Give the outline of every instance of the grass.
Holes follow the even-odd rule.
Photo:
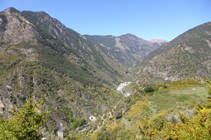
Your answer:
[[[167,90],[159,90],[154,93],[153,96],[149,96],[148,99],[152,104],[152,106],[151,107],[157,111],[164,110],[162,109],[167,110],[171,108],[176,108],[179,106],[181,106],[189,104],[193,102],[196,102],[206,98],[208,95],[206,87],[201,87],[198,86],[194,87],[184,88],[180,89],[171,91]]]
[[[153,118],[163,110],[165,110],[169,113],[175,114],[177,110],[173,110],[176,109],[183,111],[188,109],[192,109],[197,103],[203,102],[205,101],[207,96],[208,96],[208,92],[206,87],[206,83],[201,83],[200,80],[188,79],[183,81],[179,81],[168,83],[164,83],[168,86],[164,88],[164,84],[159,85],[155,85],[154,88],[156,89],[152,96],[148,95],[147,97],[146,95],[146,102],[151,102],[151,105],[144,106],[140,106],[143,110],[147,112],[149,116]],[[131,125],[137,123],[135,122],[139,122],[141,116],[145,115],[141,113],[137,113],[131,117],[131,121],[126,120],[130,115],[126,116],[123,122],[127,127],[131,127]],[[134,109],[132,110],[137,110],[140,108],[136,108],[133,105]],[[139,99],[137,100],[141,100],[143,99]]]
[[[191,87],[193,88],[182,89],[184,90],[179,90],[171,91],[172,94],[182,94],[191,96],[200,97],[207,97],[208,95],[206,87]]]

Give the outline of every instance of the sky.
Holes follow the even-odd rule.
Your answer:
[[[204,23],[211,21],[211,0],[0,0],[0,12],[10,7],[13,7],[20,11],[26,10],[35,12],[42,11],[46,12],[52,17],[57,19],[61,22],[67,27],[70,28],[83,35],[85,34],[94,35],[108,35],[119,36],[125,34],[130,33],[140,38],[147,40],[158,38],[170,41],[179,35],[192,28]]]

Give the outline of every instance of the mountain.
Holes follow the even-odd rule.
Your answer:
[[[116,37],[114,36],[99,36],[83,35],[85,36],[87,40],[91,41],[94,43],[100,44],[105,48],[119,60],[119,61],[127,66],[132,67],[135,62],[143,57],[158,47],[162,42],[158,43],[155,41],[156,42],[151,42],[137,37],[131,34],[127,34]]]
[[[47,110],[51,111],[46,128],[51,130],[61,122],[66,126],[70,127],[73,123],[75,121],[73,128],[82,123],[78,123],[82,118],[88,121],[88,117],[92,114],[96,116],[103,113],[106,110],[110,108],[123,97],[118,94],[112,89],[118,84],[123,75],[122,74],[126,68],[117,61],[111,58],[115,58],[105,50],[100,45],[94,44],[88,41],[82,36],[76,32],[65,27],[62,23],[43,12],[34,13],[37,17],[39,19],[30,18],[26,11],[21,13],[14,8],[9,8],[0,13],[0,97],[0,117],[10,117],[10,107],[18,107],[23,105],[29,96],[34,100],[41,98],[44,98],[44,105],[43,110]],[[51,27],[52,30],[45,30],[43,27]],[[57,30],[56,34],[51,33]],[[33,11],[28,13],[33,15]],[[46,18],[46,22],[42,21]]]
[[[167,43],[168,41],[167,40],[157,39],[153,39],[151,40],[147,40],[152,43],[153,43],[154,46],[157,46],[157,48],[161,46],[163,43]]]
[[[71,60],[70,61],[77,64],[82,65],[84,70],[88,71],[92,75],[98,80],[113,86],[117,83],[118,83],[118,79],[122,78],[122,73],[127,70],[126,69],[118,60],[114,58],[114,56],[108,53],[102,46],[95,44],[91,43],[90,41],[86,40],[86,38],[78,33],[64,26],[61,22],[54,18],[50,17],[47,13],[43,12],[22,11],[21,13],[27,17],[29,19],[35,24],[40,27],[60,42],[65,45],[80,56],[80,60],[78,56],[77,57],[76,55],[77,59]]]
[[[140,78],[152,79],[153,80],[157,79],[164,80],[169,80],[174,81],[186,78],[201,77],[206,77],[210,78],[211,62],[211,55],[210,57],[211,49],[211,21],[189,30],[186,32],[180,35],[168,43],[163,44],[163,45],[146,56],[136,63],[134,67],[134,71],[139,74]]]

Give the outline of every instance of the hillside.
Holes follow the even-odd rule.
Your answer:
[[[102,126],[99,130],[95,130],[96,127],[91,127],[94,129],[89,131],[88,137],[94,140],[105,139],[124,139],[122,140],[131,139],[210,139],[210,134],[207,130],[209,129],[206,124],[209,124],[211,116],[210,115],[210,89],[207,90],[207,84],[204,80],[206,79],[187,79],[171,82],[165,82],[161,84],[148,84],[143,81],[136,82],[136,83],[133,87],[133,94],[125,100],[126,106],[120,103],[117,107],[121,106],[121,108],[127,108],[126,111],[122,111],[116,108],[112,109],[101,117],[101,121],[95,122]],[[149,91],[145,90],[146,87],[150,87],[154,89],[153,91]],[[208,84],[210,87],[210,82]]]
[[[61,22],[54,18],[50,17],[47,13],[43,12],[42,12],[21,11],[23,12],[20,12],[28,18],[35,24],[40,27],[60,42],[69,48],[74,52],[78,54],[78,56],[75,56],[74,59],[69,58],[70,56],[67,57],[71,62],[76,64],[77,65],[83,66],[83,69],[95,77],[99,81],[105,83],[110,86],[113,86],[118,83],[118,80],[124,75],[122,75],[125,70],[126,72],[126,67],[121,64],[118,60],[114,58],[115,57],[107,52],[102,46],[95,44],[94,44],[87,40],[82,36],[78,33],[73,30],[66,27]]]
[[[162,46],[155,50],[139,61],[138,61],[134,67],[134,71],[141,77],[150,80],[160,79],[161,80],[169,80],[174,81],[187,78],[206,77],[210,78],[211,60],[210,54],[211,52],[211,44],[210,46],[211,38],[211,23],[209,22],[189,30],[186,32],[180,35],[168,43],[163,44]]]
[[[28,97],[31,96],[35,100],[44,97],[44,105],[43,110],[47,110],[51,111],[50,117],[48,118],[47,129],[51,130],[61,122],[72,129],[78,126],[78,122],[82,119],[88,120],[88,117],[92,114],[96,116],[102,113],[114,105],[116,101],[121,100],[122,97],[115,93],[113,91],[111,87],[114,87],[118,82],[124,69],[117,61],[111,59],[113,56],[103,49],[99,45],[88,42],[75,32],[70,30],[72,34],[76,34],[75,38],[70,36],[69,39],[75,39],[76,42],[71,41],[71,47],[65,42],[60,41],[63,39],[58,39],[49,32],[44,30],[37,24],[33,22],[20,12],[13,8],[9,8],[0,13],[0,97],[0,116],[8,118],[10,115],[10,107],[18,107],[23,105]],[[74,126],[70,126],[71,122],[75,122]],[[79,49],[83,47],[87,49]]]
[[[87,39],[88,40],[93,42],[94,43],[100,44],[105,48],[112,54],[121,62],[127,66],[132,67],[135,62],[143,57],[158,47],[164,42],[159,40],[152,42],[139,38],[131,34],[126,34],[117,37],[113,36],[98,36],[84,35]]]

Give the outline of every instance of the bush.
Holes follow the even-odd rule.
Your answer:
[[[148,87],[144,88],[144,90],[146,93],[150,92],[154,92],[154,88],[152,87]]]
[[[47,116],[49,116],[50,112],[41,112],[42,105],[43,101],[43,99],[40,99],[39,101],[32,103],[32,99],[30,97],[20,110],[16,108],[11,108],[12,115],[9,120],[8,118],[7,120],[3,118],[0,119],[0,139],[6,140],[7,139],[12,139],[17,140],[21,139],[28,140],[40,140],[42,136],[41,137],[40,133],[43,132],[45,124],[47,123]]]
[[[116,119],[120,119],[122,117],[122,113],[118,111],[117,113],[116,111],[114,115]]]
[[[164,116],[160,115],[162,116],[158,116],[153,119],[153,121],[154,125],[157,130],[161,131],[161,128],[162,130],[165,124],[166,126],[166,121],[167,121],[165,117],[166,116]]]
[[[135,133],[137,133],[133,130],[129,129],[124,129],[120,131],[117,133],[117,134],[116,138],[119,139],[124,140],[135,139]]]
[[[106,129],[105,126],[102,126],[100,131],[102,132],[107,130]]]

